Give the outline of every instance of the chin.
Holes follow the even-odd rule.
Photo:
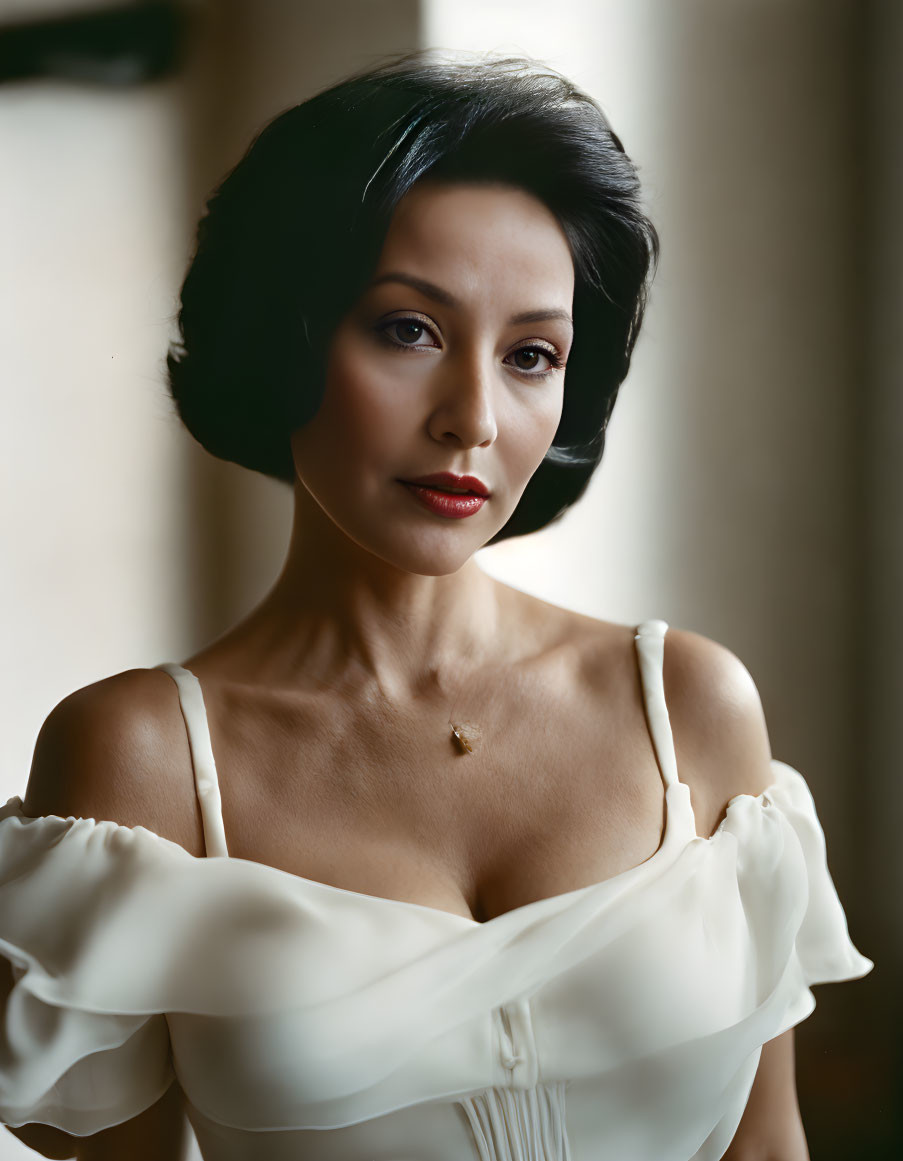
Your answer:
[[[425,546],[419,550],[409,549],[390,556],[386,554],[383,558],[403,570],[414,574],[426,576],[442,576],[453,575],[471,560],[482,544],[466,548],[460,547],[455,551],[448,545],[443,550],[431,549]]]
[[[391,537],[376,543],[371,536],[352,537],[360,547],[400,570],[419,575],[430,576],[443,576],[455,574],[484,546],[486,540],[496,533],[490,532],[486,536],[462,535],[459,531],[452,535],[442,529],[431,535],[418,534],[395,538]]]

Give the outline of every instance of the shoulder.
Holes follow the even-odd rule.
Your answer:
[[[727,647],[696,632],[668,627],[663,652],[663,677],[665,700],[671,725],[679,775],[690,787],[699,833],[707,836],[715,829],[732,797],[741,794],[759,795],[772,783],[771,752],[766,721],[759,691],[746,665]]]
[[[38,733],[22,811],[31,818],[49,814],[109,820],[131,827],[141,825],[183,846],[194,854],[203,854],[203,833],[195,792],[190,750],[175,683],[165,671],[155,669],[131,669],[87,685],[66,696],[50,712]]]
[[[710,836],[724,816],[728,802],[739,794],[759,795],[772,784],[771,749],[761,697],[751,673],[742,660],[726,646],[699,633],[669,626],[664,637],[662,672],[665,702],[671,727],[679,778],[688,785],[699,835]],[[573,620],[581,642],[584,673],[593,689],[610,701],[629,682],[638,700],[643,699],[636,648],[636,626],[600,621],[580,615]]]

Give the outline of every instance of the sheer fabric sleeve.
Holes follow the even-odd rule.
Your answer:
[[[25,816],[17,796],[0,809],[0,953],[10,962],[14,986],[0,999],[0,1122],[15,1127],[34,1122],[49,1125],[76,1136],[86,1136],[130,1119],[157,1101],[174,1081],[167,1022],[135,968],[143,948],[117,940],[123,908],[141,905],[134,888],[159,856],[160,840],[149,831],[91,819]],[[142,918],[150,934],[155,922],[151,913]]]
[[[805,866],[808,899],[804,917],[797,933],[795,950],[807,985],[861,978],[873,969],[874,963],[858,951],[850,937],[846,916],[828,867],[825,835],[818,817],[813,797],[805,779],[797,770],[783,762],[773,761],[775,780],[767,793],[768,800],[789,823],[798,841]]]
[[[847,919],[828,866],[825,836],[811,792],[802,774],[784,762],[772,760],[773,784],[759,797],[741,795],[731,801],[722,829],[735,837],[739,901],[752,934],[756,954],[752,957],[758,981],[772,983],[781,976],[777,989],[784,997],[785,1013],[779,1032],[803,1020],[815,1007],[812,985],[863,978],[875,964],[859,952],[850,936]]]

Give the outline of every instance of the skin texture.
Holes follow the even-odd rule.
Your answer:
[[[661,778],[644,716],[632,627],[603,622],[549,605],[489,578],[473,561],[474,553],[504,525],[551,442],[560,417],[566,376],[547,356],[566,364],[572,338],[573,265],[565,237],[553,215],[528,193],[500,185],[445,185],[422,182],[397,207],[370,287],[332,335],[323,403],[313,420],[293,434],[295,517],[284,567],[270,590],[242,622],[184,662],[202,682],[220,780],[229,853],[358,892],[416,902],[485,920],[531,901],[602,880],[639,864],[659,849],[664,823]],[[202,858],[205,847],[185,731],[173,681],[159,670],[130,670],[73,693],[51,712],[40,734],[25,800],[25,814],[95,817],[148,827]],[[726,648],[692,632],[668,629],[663,676],[679,771],[689,786],[700,835],[711,835],[735,793],[760,794],[770,782],[770,748],[759,695],[745,666]],[[807,1161],[796,1100],[791,1031],[765,1046],[750,1103],[729,1154],[730,1161]],[[450,521],[425,510],[397,480],[444,470],[477,475],[493,493],[476,516]],[[174,1132],[179,1115],[166,1100],[115,1131],[120,1156],[172,1158],[177,1151],[147,1144]],[[487,744],[463,759],[448,743],[450,710],[485,725]],[[82,1161],[104,1161],[111,1137],[76,1142]]]
[[[414,188],[397,207],[369,290],[333,336],[325,399],[316,416],[293,436],[292,445],[299,486],[292,560],[310,561],[310,552],[345,553],[356,544],[355,570],[364,586],[372,576],[385,585],[384,600],[397,608],[415,600],[424,632],[430,619],[424,602],[445,602],[454,594],[466,612],[473,553],[504,525],[552,441],[561,414],[565,373],[551,365],[542,348],[565,360],[572,340],[573,265],[566,239],[553,214],[527,193],[502,186],[444,186],[425,183]],[[450,522],[425,512],[396,481],[441,470],[476,474],[491,489],[491,499],[476,516]],[[461,305],[450,306],[408,284],[381,280],[394,273],[432,282]],[[544,309],[566,317],[511,325],[510,316]],[[425,329],[417,335],[402,320],[415,314]]]

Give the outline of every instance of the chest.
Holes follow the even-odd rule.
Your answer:
[[[261,912],[246,904],[216,955],[219,973],[233,976],[229,1017],[176,1011],[167,1015],[180,1082],[210,1135],[223,1136],[221,1125],[297,1131],[284,1157],[371,1156],[377,1140],[386,1147],[379,1157],[428,1156],[450,1161],[477,1155],[470,1135],[455,1137],[456,1148],[436,1153],[417,1133],[406,1109],[423,1109],[434,1134],[461,1120],[470,1100],[490,1102],[519,1115],[494,1121],[491,1158],[533,1155],[518,1130],[540,1129],[536,1103],[564,1094],[545,1091],[543,1082],[566,1077],[567,1101],[552,1108],[586,1156],[688,1158],[691,1150],[682,1146],[670,1154],[656,1147],[657,1131],[641,1151],[619,1140],[607,1150],[620,1111],[634,1110],[624,1129],[632,1142],[651,1119],[653,1129],[680,1108],[682,1126],[689,1110],[699,1110],[702,1124],[717,1121],[706,1101],[721,1101],[727,1080],[751,1050],[736,1022],[757,1006],[753,974],[743,970],[743,903],[724,905],[723,876],[703,873],[712,850],[696,847],[687,859],[640,874],[632,892],[606,886],[483,926],[349,897],[324,899],[323,892],[289,882],[264,884],[268,895],[291,898],[290,910],[271,904]],[[590,1122],[572,1101],[585,1083]],[[534,1154],[559,1161],[570,1154],[551,1150]],[[248,936],[256,943],[253,957],[241,955]],[[717,941],[705,919],[719,915]],[[728,1040],[710,1034],[730,1028]]]
[[[663,786],[645,720],[641,690],[632,670],[606,682],[588,683],[562,667],[486,677],[453,699],[431,696],[401,701],[349,694],[283,697],[220,689],[208,709],[230,854],[351,891],[425,905],[483,921],[528,903],[609,878],[648,859],[659,847],[664,827]],[[470,754],[453,741],[451,720],[477,723],[481,732]]]

